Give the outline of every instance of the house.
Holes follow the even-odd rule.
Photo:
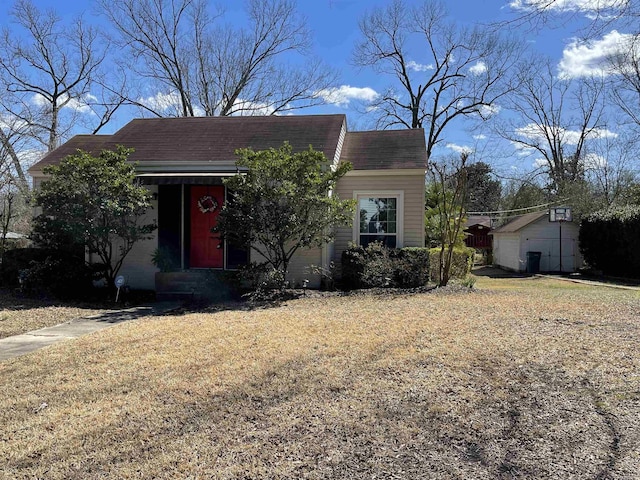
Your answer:
[[[517,217],[492,232],[493,240],[493,264],[507,270],[526,272],[529,259],[538,254],[527,252],[540,252],[539,259],[539,271],[546,272],[575,272],[582,264],[582,259],[579,249],[578,237],[579,231],[579,225],[573,222],[550,222],[548,211],[525,214]]]
[[[219,242],[211,233],[219,207],[228,196],[222,179],[237,173],[235,151],[239,148],[265,149],[279,147],[287,140],[296,152],[312,148],[323,152],[330,163],[350,161],[354,169],[340,180],[335,192],[339,197],[356,199],[358,205],[352,225],[337,229],[335,242],[320,249],[298,251],[289,267],[289,280],[297,284],[308,278],[311,285],[319,285],[320,278],[310,274],[310,265],[327,266],[333,261],[339,264],[342,252],[352,242],[364,244],[377,239],[395,247],[424,245],[424,194],[426,159],[425,139],[423,130],[400,130],[349,132],[345,115],[304,115],[298,116],[240,117],[203,117],[135,119],[111,135],[77,135],[29,169],[35,188],[44,180],[43,168],[81,149],[95,153],[120,145],[135,149],[129,159],[135,163],[139,178],[154,195],[153,208],[148,213],[149,219],[157,221],[158,229],[153,239],[137,244],[126,259],[121,271],[131,287],[153,289],[157,270],[150,260],[155,248],[165,248],[175,253],[181,271],[212,270],[232,270],[249,260],[259,261],[254,252],[248,253]],[[385,208],[388,222],[373,221],[381,208]],[[360,232],[361,215],[371,220]]]
[[[464,229],[465,237],[464,241],[466,246],[472,248],[483,251],[490,251],[492,247],[492,238],[490,234],[491,228],[491,217],[487,215],[470,215],[466,220]]]

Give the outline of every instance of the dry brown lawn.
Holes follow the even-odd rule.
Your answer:
[[[0,292],[0,338],[16,335],[66,322],[76,318],[99,314],[105,311],[87,306],[70,306],[54,302],[29,298],[19,298],[5,292]]]
[[[124,324],[0,364],[0,467],[4,478],[89,479],[99,478],[334,479],[566,478],[617,479],[640,477],[640,292],[591,287],[546,279],[480,279],[473,293],[453,290],[410,295],[362,295],[294,300],[275,308],[248,311],[234,310],[149,318]]]

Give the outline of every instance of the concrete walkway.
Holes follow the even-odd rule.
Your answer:
[[[169,312],[181,306],[180,302],[159,302],[153,305],[136,307],[124,310],[108,311],[99,315],[75,319],[55,326],[44,328],[19,335],[0,339],[0,361],[2,361],[26,354],[44,347],[75,338],[127,321],[153,315],[157,315]]]

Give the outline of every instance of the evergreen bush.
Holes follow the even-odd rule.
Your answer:
[[[595,212],[583,219],[580,226],[579,237],[580,249],[585,261],[590,266],[608,275],[635,278],[640,278],[640,250],[637,245],[640,238],[640,206],[634,205],[626,205],[624,206],[617,206]]]
[[[429,259],[428,249],[413,247],[390,249],[379,243],[375,242],[365,248],[353,245],[342,252],[342,274],[341,281],[343,289],[373,288],[380,287],[411,288],[425,285],[428,281]]]
[[[450,278],[464,279],[470,274],[473,264],[475,249],[463,246],[454,247],[451,267]],[[432,280],[439,278],[438,272],[440,259],[441,247],[429,248],[429,278]]]

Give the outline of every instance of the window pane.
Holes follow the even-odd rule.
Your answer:
[[[383,223],[389,220],[395,220],[396,214],[396,198],[373,197],[359,198],[359,231],[362,233],[379,233],[386,232],[387,228]]]
[[[396,228],[396,222],[387,222],[387,226],[386,233],[397,233]]]
[[[395,209],[393,210],[389,210],[387,213],[387,220],[390,221],[396,221],[396,211]]]
[[[392,248],[396,247],[396,235],[360,235],[359,243],[362,247],[366,248],[370,243],[377,242],[382,243],[385,247]]]

